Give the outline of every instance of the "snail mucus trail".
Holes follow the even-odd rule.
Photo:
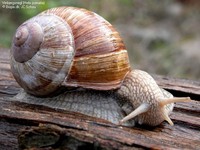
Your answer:
[[[11,51],[11,70],[15,79],[24,90],[17,95],[15,99],[29,103],[47,106],[82,113],[87,115],[104,119],[116,124],[129,125],[133,125],[136,123],[154,126],[158,125],[165,120],[169,122],[169,124],[174,125],[168,115],[172,112],[174,106],[174,102],[190,101],[190,98],[175,98],[170,93],[159,87],[151,76],[146,72],[139,70],[131,69],[129,62],[128,54],[124,44],[118,33],[109,22],[95,13],[84,9],[72,7],[59,7],[47,10],[28,20],[18,27],[13,40]]]

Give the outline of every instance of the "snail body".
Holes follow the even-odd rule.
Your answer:
[[[100,113],[93,112],[89,113],[80,110],[79,112],[89,115],[106,119],[114,123],[124,124],[131,119],[140,124],[146,124],[154,126],[159,124],[166,119],[171,125],[173,124],[168,116],[173,108],[173,102],[180,101],[186,101],[190,98],[175,98],[169,93],[161,89],[156,83],[150,75],[145,72],[138,70],[131,70],[129,63],[128,54],[124,44],[117,31],[104,19],[100,16],[87,10],[73,7],[60,7],[47,10],[30,19],[22,24],[17,30],[13,38],[13,42],[11,50],[11,70],[16,80],[25,91],[18,95],[18,99],[25,100],[29,102],[33,101],[33,103],[45,99],[58,101],[63,98],[68,105],[72,99],[75,103],[81,99],[86,104],[90,98],[99,100],[92,105],[92,110],[98,110]],[[106,100],[110,99],[110,104],[117,108],[111,114],[103,116],[99,115],[107,103],[100,102]],[[65,107],[68,110],[77,111],[72,107]],[[127,105],[131,107],[131,111],[124,107]],[[104,94],[110,92],[105,100]],[[43,102],[42,105],[51,105]],[[88,105],[83,105],[83,107],[91,107]],[[85,92],[79,91],[80,88]],[[84,111],[88,108],[82,108]],[[73,89],[73,92],[69,91]]]

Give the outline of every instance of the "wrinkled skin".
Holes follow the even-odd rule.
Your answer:
[[[99,91],[83,89],[78,89],[62,93],[54,97],[40,98],[32,96],[23,91],[20,92],[15,98],[18,100],[23,101],[34,104],[43,105],[50,107],[55,108],[81,113],[87,115],[104,119],[116,124],[132,111],[136,108],[143,103],[147,103],[150,105],[150,109],[147,112],[137,116],[129,121],[123,123],[123,125],[134,126],[135,123],[144,124],[155,126],[159,124],[165,120],[162,115],[162,109],[166,110],[169,115],[173,108],[173,104],[166,105],[164,108],[161,108],[158,104],[159,98],[169,98],[173,97],[171,94],[164,90],[159,88],[158,86],[151,76],[144,72],[139,70],[135,70],[130,72],[127,76],[119,89],[111,91]]]

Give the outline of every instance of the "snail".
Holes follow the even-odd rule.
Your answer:
[[[128,54],[126,48],[119,34],[110,23],[100,16],[93,12],[82,8],[68,7],[58,7],[49,9],[26,21],[18,27],[14,36],[11,49],[11,70],[14,77],[18,83],[24,90],[19,93],[15,98],[22,101],[82,113],[87,115],[104,119],[116,124],[124,125],[144,124],[152,126],[157,126],[165,120],[171,125],[174,125],[169,116],[172,111],[174,106],[174,102],[181,102],[190,101],[189,97],[178,98],[158,86],[154,79],[147,73],[143,71],[135,69],[131,69]]]

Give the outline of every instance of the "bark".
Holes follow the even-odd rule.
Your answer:
[[[137,126],[132,128],[126,127],[121,127],[104,120],[91,117],[76,113],[47,107],[15,101],[8,100],[19,92],[20,88],[14,79],[10,71],[9,58],[9,50],[5,49],[0,49],[0,130],[0,149],[22,149],[26,148],[67,149],[128,149],[145,149],[149,148],[154,149],[200,149],[200,82],[194,81],[175,79],[173,78],[154,75],[154,77],[160,86],[170,91],[176,96],[191,96],[192,102],[176,104],[171,117],[175,125],[171,126],[165,122],[156,127],[152,128],[145,126]]]

